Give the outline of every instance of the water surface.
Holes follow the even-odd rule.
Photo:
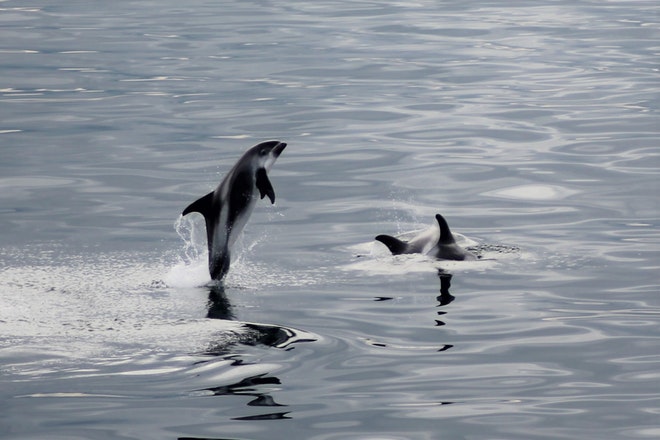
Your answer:
[[[6,439],[66,438],[359,439],[656,438],[660,433],[658,246],[660,242],[658,76],[659,7],[653,1],[540,1],[521,5],[477,0],[451,4],[432,2],[134,2],[53,4],[8,0],[0,3],[0,431]],[[237,248],[237,256],[223,289],[208,287],[200,218],[178,219],[182,208],[214,187],[245,149],[262,140],[275,138],[290,144],[271,171],[277,204],[260,201]],[[485,257],[480,261],[439,263],[419,256],[393,258],[373,236],[410,232],[430,225],[438,212]]]

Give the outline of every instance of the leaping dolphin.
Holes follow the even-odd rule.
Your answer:
[[[260,143],[250,149],[244,154],[227,174],[216,189],[192,203],[182,213],[183,217],[192,212],[201,213],[205,219],[209,261],[208,266],[212,280],[221,280],[229,270],[230,262],[230,252],[238,236],[243,229],[254,208],[256,202],[257,190],[262,200],[267,195],[273,204],[275,200],[275,193],[267,173],[284,149],[287,144],[282,142],[273,140]]]
[[[435,217],[439,227],[439,231],[434,227],[424,232],[407,242],[405,242],[389,235],[379,235],[374,239],[385,244],[393,255],[419,253],[445,260],[476,260],[478,257],[472,253],[462,248],[456,243],[447,223],[443,216],[438,213]]]

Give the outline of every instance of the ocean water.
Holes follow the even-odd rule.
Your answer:
[[[187,1],[57,2],[0,0],[0,438],[5,439],[652,439],[660,437],[660,117],[660,5],[653,1],[538,0],[533,2],[339,1]],[[269,173],[278,200],[259,202],[237,247],[231,270],[222,287],[210,284],[206,270],[203,222],[196,214],[180,218],[181,209],[213,188],[246,149],[264,139],[279,139],[290,144]],[[423,256],[391,256],[374,236],[404,234],[433,225],[435,213],[442,213],[464,244],[483,256],[478,262],[437,262]]]

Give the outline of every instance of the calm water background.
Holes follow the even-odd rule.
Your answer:
[[[4,439],[152,439],[175,438],[250,439],[407,439],[656,438],[660,437],[659,114],[660,6],[654,1],[536,1],[532,2],[218,1],[27,2],[0,1],[0,436]],[[246,148],[272,137],[290,143],[271,172],[277,204],[258,203],[223,291],[207,287],[199,219],[176,220],[183,207],[212,188]],[[430,225],[437,211],[493,260],[439,265],[422,258],[393,258],[372,238],[379,233],[401,233]]]

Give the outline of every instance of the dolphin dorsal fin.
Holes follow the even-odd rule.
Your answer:
[[[182,212],[182,217],[192,212],[197,212],[201,214],[206,218],[211,218],[213,199],[214,192],[211,192],[206,195],[200,198],[192,203]]]
[[[440,236],[438,242],[440,244],[448,244],[455,243],[455,240],[444,217],[437,213],[435,217],[438,223],[440,231]]]
[[[213,220],[213,206],[214,192],[212,191],[189,205],[182,213],[182,217],[193,212],[198,212],[204,216],[207,236],[207,245],[210,259],[211,256],[213,239],[215,228],[215,223]]]
[[[402,254],[407,252],[408,244],[394,237],[387,235],[379,235],[374,239],[381,242],[388,247],[388,248],[393,255],[397,255]]]

